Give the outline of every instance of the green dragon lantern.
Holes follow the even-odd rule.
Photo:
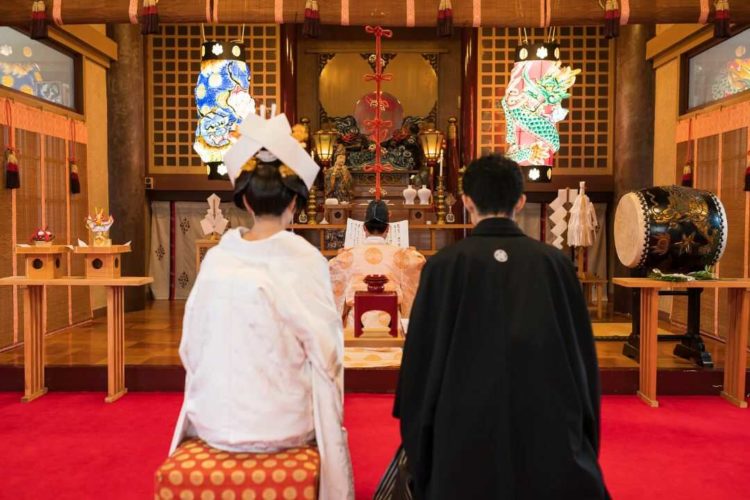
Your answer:
[[[517,47],[515,62],[502,104],[506,120],[506,140],[508,144],[507,156],[522,166],[527,173],[528,180],[535,182],[549,182],[551,178],[551,170],[554,154],[560,149],[560,139],[556,124],[567,116],[568,110],[562,107],[562,102],[570,96],[568,90],[574,83],[580,71],[561,65],[559,45],[551,42],[537,43],[525,43]]]

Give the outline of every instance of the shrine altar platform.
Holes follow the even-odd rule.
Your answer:
[[[178,356],[184,301],[152,301],[144,311],[126,313],[125,318],[125,380],[128,391],[178,391],[183,389],[184,373]],[[107,317],[102,316],[80,325],[49,334],[45,337],[46,385],[50,391],[107,391]],[[705,342],[715,361],[714,369],[700,368],[691,362],[674,356],[672,352],[677,341],[658,342],[658,371],[659,393],[665,395],[719,395],[723,381],[724,344],[704,336]],[[630,329],[629,318],[605,313],[603,320],[593,320],[603,390],[604,394],[636,394],[639,382],[638,363],[622,354],[623,346]],[[397,349],[368,350],[348,348],[345,357],[346,372],[345,379],[346,390],[353,392],[394,392],[401,356]],[[24,386],[24,347],[19,346],[0,352],[0,391],[22,391]],[[659,322],[659,333],[677,333],[667,323]]]

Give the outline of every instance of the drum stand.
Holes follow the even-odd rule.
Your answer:
[[[687,296],[688,300],[687,325],[687,332],[683,335],[659,335],[657,340],[680,340],[681,342],[675,346],[673,353],[675,356],[695,362],[698,366],[706,368],[713,368],[714,366],[711,354],[707,351],[700,335],[700,299],[703,289],[696,288],[683,291],[659,291],[659,296]],[[623,354],[635,360],[639,360],[640,342],[640,289],[633,289],[632,294],[633,305],[632,310],[632,332],[623,347]]]

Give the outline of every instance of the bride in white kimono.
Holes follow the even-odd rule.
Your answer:
[[[208,251],[186,305],[180,353],[186,372],[185,396],[172,444],[172,451],[188,436],[198,436],[211,446],[222,450],[260,452],[296,447],[315,441],[321,457],[320,496],[324,500],[354,499],[354,491],[346,431],[343,426],[343,332],[332,294],[327,260],[304,239],[285,230],[293,219],[295,208],[302,207],[319,168],[292,137],[287,119],[281,114],[268,120],[249,114],[240,128],[241,137],[225,158],[231,179],[235,179],[234,202],[254,215],[254,227],[228,230],[217,246]]]

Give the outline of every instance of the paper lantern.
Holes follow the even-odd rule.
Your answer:
[[[508,144],[507,156],[522,166],[529,182],[549,182],[551,178],[551,170],[554,154],[559,150],[560,140],[556,124],[567,116],[568,110],[562,107],[562,101],[570,96],[568,92],[580,70],[573,70],[570,66],[561,67],[559,45],[551,42],[544,43],[525,43],[517,47],[515,61],[502,103],[506,119],[506,140]]]
[[[225,42],[209,41],[202,44],[201,69],[194,92],[198,115],[198,120],[194,149],[208,168],[209,179],[217,179],[226,178],[226,168],[223,164],[223,155],[235,140],[234,133],[237,126],[248,113],[254,112],[255,104],[249,93],[250,72],[245,60],[245,50],[242,42]]]

